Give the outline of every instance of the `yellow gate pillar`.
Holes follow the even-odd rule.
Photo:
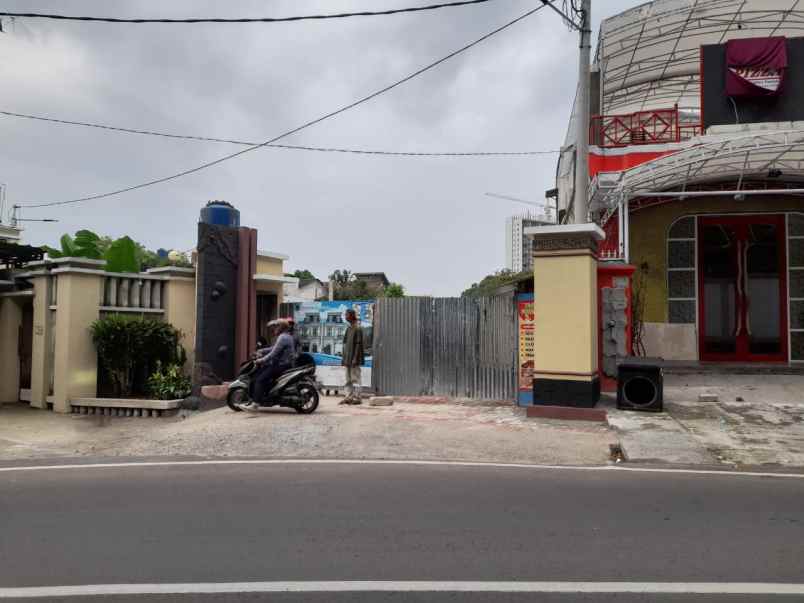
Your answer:
[[[533,237],[534,274],[534,405],[593,407],[599,401],[600,389],[598,369],[598,319],[597,252],[598,242],[605,238],[603,231],[594,224],[573,224],[558,226],[533,227],[525,229],[525,234]]]
[[[48,398],[51,394],[51,389],[53,365],[53,316],[55,305],[55,293],[53,278],[50,274],[50,261],[41,261],[28,264],[29,272],[22,275],[32,281],[34,294],[33,303],[33,329],[31,375],[31,406],[43,409],[47,407]]]
[[[51,268],[51,274],[56,277],[57,291],[54,335],[55,341],[53,410],[57,412],[71,412],[71,399],[79,397],[95,397],[97,393],[97,352],[91,337],[90,326],[99,316],[105,273],[103,269],[106,261],[72,258],[65,258],[54,261],[60,266]]]

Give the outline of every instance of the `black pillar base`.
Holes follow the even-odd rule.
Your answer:
[[[595,406],[600,398],[600,382],[598,376],[587,380],[580,381],[557,378],[536,378],[533,382],[533,405],[565,406],[570,407],[591,408]]]

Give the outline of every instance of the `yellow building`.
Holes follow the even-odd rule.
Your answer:
[[[27,262],[23,269],[6,269],[0,283],[0,402],[28,401],[33,406],[69,413],[77,404],[76,400],[92,400],[97,396],[98,359],[89,328],[92,322],[109,313],[151,317],[169,322],[183,333],[182,344],[188,355],[188,369],[192,367],[196,328],[196,287],[195,268],[165,267],[151,269],[141,273],[109,273],[104,270],[105,261],[82,258],[61,258]],[[284,262],[289,258],[282,254],[260,251],[257,255],[257,271],[255,275],[258,319],[262,325],[277,316],[284,283],[296,280],[284,276]]]

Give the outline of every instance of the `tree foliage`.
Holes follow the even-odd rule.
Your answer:
[[[474,283],[462,293],[462,297],[483,297],[491,295],[500,287],[517,282],[524,276],[530,274],[529,270],[517,273],[507,269],[503,269],[485,277],[478,283]]]
[[[329,278],[332,287],[334,284],[334,291],[333,298],[336,300],[352,300],[359,301],[376,299],[382,297],[405,297],[403,285],[396,283],[392,283],[386,287],[373,287],[365,280],[357,279],[351,271],[344,269],[342,270],[336,270]]]
[[[140,263],[137,258],[136,247],[134,242],[128,235],[114,241],[109,248],[105,257],[107,263],[105,268],[109,272],[124,272],[135,273],[140,271]]]
[[[405,297],[405,293],[404,288],[401,284],[395,283],[390,283],[385,289],[384,296],[390,298],[400,298]]]
[[[116,239],[106,236],[99,236],[90,230],[79,230],[73,237],[68,234],[61,235],[59,250],[48,246],[43,247],[51,258],[76,257],[95,259],[103,259],[107,261],[106,270],[110,272],[138,272],[151,268],[170,265],[175,265],[189,267],[190,263],[183,254],[178,257],[164,257],[126,236]]]
[[[286,273],[286,276],[294,277],[299,279],[301,281],[305,281],[316,280],[316,278],[312,272],[306,269],[304,270],[297,270],[292,273]]]
[[[92,323],[90,331],[98,353],[98,359],[103,369],[113,382],[117,395],[126,396],[145,393],[145,384],[148,377],[161,366],[178,365],[183,366],[186,360],[186,355],[179,342],[182,333],[168,323],[151,319],[136,318],[111,314],[103,317]]]

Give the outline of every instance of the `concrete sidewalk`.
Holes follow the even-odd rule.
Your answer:
[[[657,414],[609,410],[609,424],[616,429],[627,460],[633,462],[688,464],[728,465],[736,468],[742,466],[764,466],[774,468],[804,468],[804,375],[665,375],[665,413]],[[700,394],[717,395],[717,402],[700,402]]]

